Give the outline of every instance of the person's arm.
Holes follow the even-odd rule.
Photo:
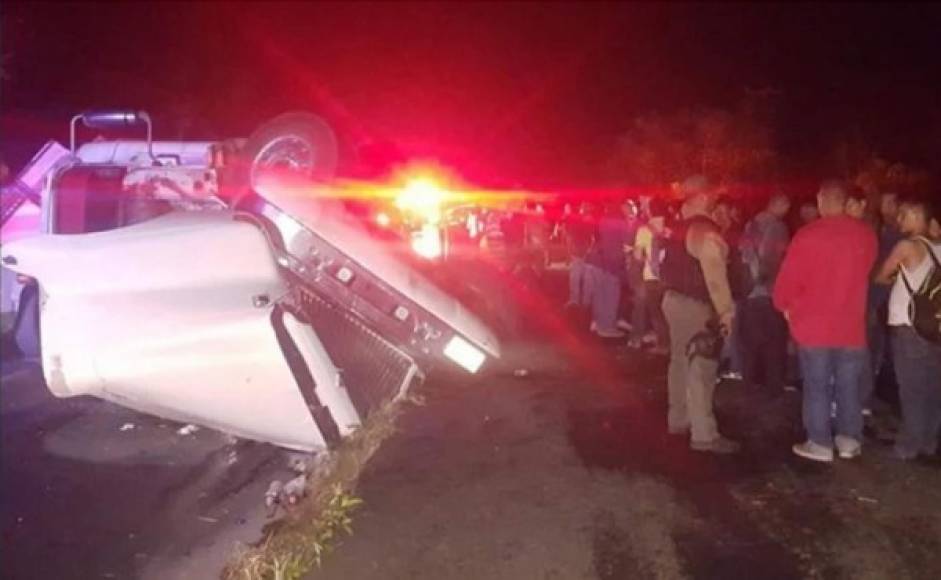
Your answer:
[[[877,284],[888,285],[892,284],[901,264],[910,264],[917,250],[915,243],[909,240],[900,240],[893,248],[889,255],[879,268],[873,280]]]
[[[716,232],[709,232],[704,235],[698,256],[711,301],[719,318],[720,324],[726,333],[731,330],[731,323],[734,316],[734,307],[728,277],[726,262],[728,251],[726,244]]]
[[[797,235],[791,243],[786,252],[777,276],[772,294],[774,306],[787,318],[794,305],[800,298],[803,288],[802,280],[804,275],[800,267],[808,260],[803,251],[804,246],[801,236]]]

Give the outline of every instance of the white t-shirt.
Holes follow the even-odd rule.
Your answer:
[[[888,325],[893,326],[911,326],[910,308],[911,296],[902,278],[903,274],[913,290],[917,290],[924,282],[934,266],[934,261],[926,254],[923,261],[910,272],[904,265],[900,263],[900,271],[891,290],[888,306]],[[930,245],[936,258],[941,262],[941,244],[934,244],[924,238],[919,238]]]

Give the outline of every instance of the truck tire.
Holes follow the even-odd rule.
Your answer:
[[[229,203],[233,206],[253,192],[255,186],[266,171],[286,173],[293,177],[318,182],[326,182],[334,177],[338,162],[338,142],[332,129],[321,117],[310,113],[296,111],[283,114],[265,123],[253,132],[239,153],[227,179]]]

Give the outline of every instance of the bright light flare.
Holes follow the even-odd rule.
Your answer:
[[[412,248],[419,256],[432,260],[439,258],[442,254],[443,250],[440,229],[434,224],[426,223],[417,231],[413,233],[411,242]]]
[[[287,191],[294,195],[316,199],[331,199],[380,203],[387,203],[421,223],[441,223],[450,208],[465,205],[503,209],[519,205],[527,201],[546,201],[553,198],[552,194],[520,189],[481,189],[466,183],[454,173],[437,164],[428,162],[413,162],[402,167],[386,180],[372,181],[338,178],[326,183],[315,183],[290,172],[267,171],[262,173],[254,185],[257,192],[263,196],[266,191],[276,190]],[[390,217],[397,212],[385,212]]]
[[[441,221],[442,208],[447,196],[446,191],[430,177],[420,177],[408,181],[402,189],[395,201],[396,206],[404,211],[408,211],[415,214],[427,223],[435,224]]]
[[[460,336],[453,336],[444,349],[444,355],[448,358],[462,367],[470,373],[476,373],[486,360],[486,355],[479,349]]]
[[[381,212],[375,215],[375,219],[376,223],[381,227],[386,228],[391,225],[391,219],[389,215],[385,212]]]

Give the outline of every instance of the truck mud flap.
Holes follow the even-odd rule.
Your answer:
[[[284,309],[280,306],[275,306],[271,314],[271,321],[278,343],[314,421],[328,446],[333,447],[340,442],[341,438],[339,429],[328,407],[322,404],[316,392],[316,382],[300,350],[287,330],[284,323]]]

